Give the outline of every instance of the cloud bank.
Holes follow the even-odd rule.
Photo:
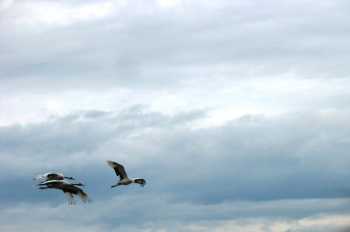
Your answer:
[[[349,35],[348,31],[349,3],[343,0],[307,1],[206,1],[156,0],[148,2],[119,0],[115,1],[22,1],[2,0],[0,4],[0,182],[0,231],[65,231],[229,231],[300,232],[349,231],[349,168],[350,129],[348,124],[349,112]],[[62,171],[77,178],[87,184],[86,190],[94,201],[89,205],[66,206],[63,194],[57,191],[37,191],[31,179],[37,174],[49,170]],[[108,158],[125,164],[130,175],[144,177],[149,181],[145,188],[134,187],[109,190],[116,180],[114,173],[105,163]]]

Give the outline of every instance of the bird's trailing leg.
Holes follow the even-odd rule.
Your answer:
[[[118,183],[116,184],[111,186],[111,188],[112,188],[116,187],[120,185],[120,183]]]
[[[75,203],[74,197],[72,193],[70,193],[66,192],[65,194],[67,198],[69,206],[70,205],[74,205]]]

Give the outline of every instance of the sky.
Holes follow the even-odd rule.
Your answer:
[[[141,232],[218,232],[229,231],[252,232],[350,232],[350,127],[349,123],[350,111],[350,3],[345,0],[216,0],[152,0],[148,1],[134,0],[64,0],[60,1],[38,0],[0,0],[0,186],[0,231],[14,232],[65,231],[103,232],[112,231]],[[48,171],[58,171],[84,182],[92,203],[84,204],[78,200],[76,205],[68,205],[63,193],[56,190],[38,191],[32,177]],[[147,185],[110,188],[118,179],[105,160],[113,160],[124,164],[130,177],[141,177],[147,179]]]

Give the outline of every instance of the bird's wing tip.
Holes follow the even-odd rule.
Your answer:
[[[111,167],[113,167],[111,168],[115,167],[115,162],[108,160],[106,160],[107,164]]]

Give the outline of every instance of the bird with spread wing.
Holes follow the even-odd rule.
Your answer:
[[[117,176],[119,176],[119,181],[115,184],[110,187],[113,188],[122,185],[128,185],[134,183],[141,184],[139,185],[143,186],[146,184],[146,180],[142,178],[129,178],[125,170],[124,166],[116,162],[108,160],[107,163],[111,168],[113,168]]]
[[[88,196],[81,188],[77,187],[78,186],[84,186],[83,184],[79,183],[70,183],[64,180],[47,180],[49,181],[42,182],[38,184],[40,190],[41,189],[55,189],[62,190],[67,197],[69,202],[69,204],[75,204],[74,198],[74,194],[75,195],[79,196],[84,203],[89,202],[90,200]]]

